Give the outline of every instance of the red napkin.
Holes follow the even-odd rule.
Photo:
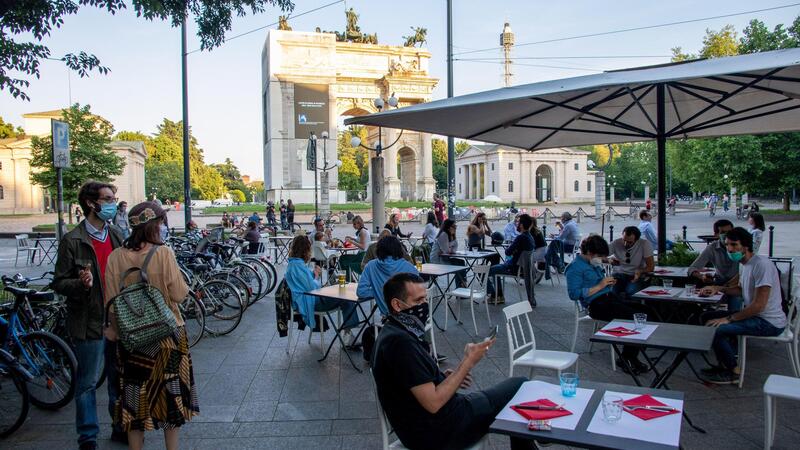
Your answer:
[[[659,269],[661,270],[656,270],[652,273],[662,274],[671,273],[674,271],[663,269]]]
[[[348,248],[355,247],[353,246],[355,245],[348,241],[346,241],[343,246],[343,248]]]
[[[640,332],[620,326],[608,329],[604,329],[598,330],[607,334],[618,337],[623,337],[638,334],[640,334]]]
[[[643,420],[649,420],[661,417],[668,415],[675,414],[681,412],[677,410],[673,411],[658,411],[642,409],[637,409],[631,410],[625,409],[625,411]],[[623,402],[623,406],[669,406],[648,395],[641,395],[641,396],[629,399]]]
[[[570,415],[573,413],[565,409],[559,410],[529,410],[517,408],[516,405],[510,407],[519,414],[529,420],[542,420],[555,418]],[[521,403],[520,405],[527,406],[547,406],[554,407],[559,405],[547,399],[539,399],[539,400]]]
[[[641,291],[644,293],[650,295],[669,295],[670,291],[665,289],[662,289],[658,290],[647,290]]]

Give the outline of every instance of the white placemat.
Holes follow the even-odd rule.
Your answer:
[[[517,393],[495,419],[507,420],[517,422],[525,423],[529,421],[513,410],[510,406],[526,402],[547,398],[558,405],[564,403],[564,408],[570,411],[571,415],[551,419],[552,427],[570,430],[574,430],[583,414],[594,391],[590,389],[578,388],[574,397],[562,397],[560,386],[540,381],[529,381],[522,384]]]
[[[668,288],[660,286],[651,286],[640,291],[635,294],[638,298],[670,299],[675,297],[683,292],[683,288],[676,287],[672,287]],[[652,292],[653,291],[669,291],[665,294],[650,294],[646,292]]]
[[[657,324],[645,324],[643,328],[639,330],[639,334],[633,334],[619,337],[624,337],[625,339],[640,340],[647,340],[651,334],[655,331],[658,326]],[[629,329],[633,329],[633,323],[627,322],[612,321],[602,328],[600,329],[605,330],[619,327],[623,327]],[[608,337],[618,337],[599,331],[594,335]]]
[[[700,301],[717,302],[721,301],[723,295],[720,291],[716,294],[709,296],[703,297],[699,295],[699,291],[695,290],[695,294],[689,294],[685,288],[677,297],[683,299],[688,299]]]
[[[682,413],[673,414],[650,420],[643,420],[627,412],[623,412],[620,420],[612,424],[603,421],[602,405],[599,404],[587,429],[588,432],[606,435],[639,440],[673,446],[679,446]],[[683,404],[682,400],[654,397],[660,402],[682,411]],[[605,395],[613,395],[621,397],[623,401],[640,396],[640,394],[635,394],[606,391]]]

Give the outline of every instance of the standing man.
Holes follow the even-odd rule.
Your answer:
[[[96,407],[96,386],[103,366],[104,356],[103,324],[104,318],[104,298],[103,291],[106,263],[111,252],[122,244],[122,234],[116,227],[108,223],[118,213],[115,195],[116,187],[105,183],[89,181],[80,188],[78,202],[85,215],[85,220],[62,238],[58,250],[54,279],[52,284],[54,291],[66,297],[68,330],[78,364],[75,398],[76,406],[76,426],[80,450],[93,450],[97,448],[96,442],[99,429]],[[108,341],[105,346],[106,366],[108,370],[109,412],[113,415],[113,406],[117,398],[116,348]],[[127,443],[127,434],[118,430],[113,430],[112,439]]]
[[[433,207],[438,223],[443,224],[445,216],[444,213],[446,206],[444,202],[442,201],[440,196],[438,193],[434,193],[434,198]]]
[[[738,284],[733,286],[708,286],[702,289],[703,294],[712,295],[720,291],[729,296],[743,297],[745,308],[737,312],[725,311],[713,311],[703,315],[702,320],[706,326],[716,327],[713,347],[719,366],[703,370],[705,381],[716,384],[737,384],[740,373],[736,355],[735,347],[738,336],[776,336],[782,333],[787,324],[787,318],[782,308],[780,281],[778,272],[774,264],[769,258],[753,254],[752,236],[745,228],[737,227],[728,232],[725,241],[727,256],[737,264],[741,264]]]
[[[117,226],[121,230],[124,240],[128,238],[130,234],[130,227],[128,219],[127,208],[127,201],[123,201],[119,203],[118,210],[113,220],[113,224]]]
[[[281,229],[286,230],[284,229],[288,229],[287,214],[287,208],[285,202],[281,198],[280,202],[279,211],[281,225]]]

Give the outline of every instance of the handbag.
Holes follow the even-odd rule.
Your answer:
[[[165,338],[174,334],[178,327],[174,314],[169,308],[162,292],[156,287],[149,283],[146,269],[152,257],[159,247],[154,245],[146,256],[141,268],[134,267],[127,270],[120,276],[120,292],[107,303],[106,310],[106,326],[109,325],[110,308],[113,304],[118,331],[119,341],[127,351],[131,351],[143,348],[158,342]],[[140,273],[141,281],[125,286],[124,281],[128,275],[137,271]]]

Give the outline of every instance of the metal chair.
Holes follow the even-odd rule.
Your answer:
[[[32,264],[36,254],[40,249],[34,245],[31,245],[28,234],[21,234],[15,235],[16,243],[16,247],[15,268],[18,264],[18,258],[21,252],[26,254],[26,266],[29,262]]]
[[[798,353],[798,333],[800,333],[800,317],[798,317],[798,297],[794,297],[787,314],[788,322],[782,334],[775,336],[738,336],[739,366],[740,370],[738,384],[739,388],[742,388],[744,378],[746,363],[746,345],[748,339],[757,339],[784,343],[786,344],[794,376],[796,377],[800,376],[800,356]]]
[[[529,302],[519,302],[502,309],[506,320],[506,328],[508,340],[509,358],[509,377],[513,376],[514,367],[519,366],[528,367],[532,377],[534,367],[556,370],[560,376],[561,371],[576,364],[579,356],[575,353],[559,351],[543,350],[537,349],[535,338],[529,314],[533,311]]]
[[[446,305],[444,306],[449,306],[451,300],[457,301],[458,305],[458,319],[461,320],[461,300],[468,300],[470,307],[475,334],[477,335],[477,324],[475,319],[474,306],[475,302],[484,302],[486,308],[487,320],[491,325],[491,319],[488,306],[488,298],[487,289],[488,277],[490,265],[477,265],[472,268],[475,278],[468,287],[455,289],[447,293],[445,297]],[[449,315],[446,310],[445,315],[445,321],[444,330],[447,330],[448,319]]]
[[[770,449],[773,443],[776,429],[777,415],[777,406],[776,399],[781,398],[793,400],[800,400],[800,378],[796,378],[772,374],[767,379],[763,387],[765,411],[765,429],[764,450]]]
[[[593,322],[593,327],[592,334],[596,333],[599,328],[600,330],[602,321],[596,320],[589,316],[588,310],[581,305],[579,301],[575,301],[575,313],[574,332],[570,350],[571,352],[575,352],[580,322]],[[612,370],[616,371],[616,364],[614,351],[612,350],[610,354]],[[591,353],[594,344],[590,341],[589,348],[589,353]]]

